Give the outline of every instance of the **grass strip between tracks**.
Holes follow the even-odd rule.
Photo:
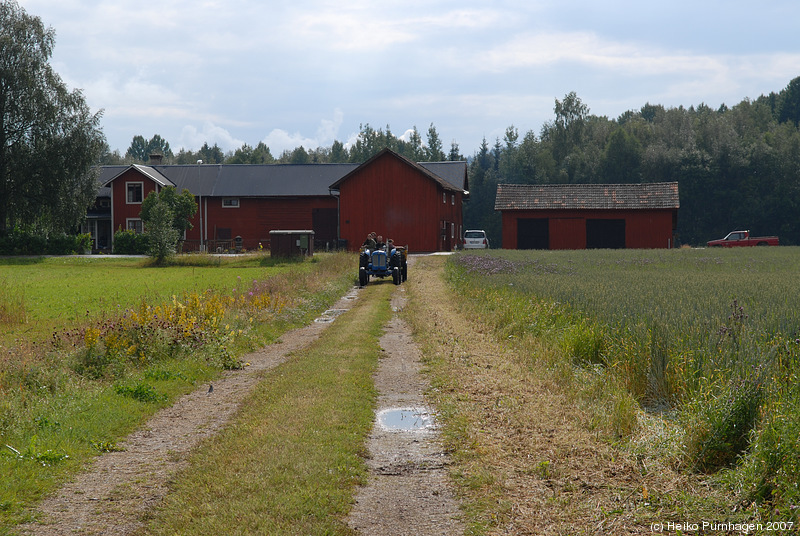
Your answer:
[[[371,429],[376,395],[372,378],[381,352],[378,340],[391,314],[389,298],[394,286],[387,282],[366,287],[350,311],[342,315],[311,345],[266,374],[263,380],[243,404],[238,415],[224,431],[207,442],[192,456],[190,467],[176,479],[173,489],[144,533],[152,534],[351,534],[343,519],[351,508],[356,486],[366,482],[366,439]]]

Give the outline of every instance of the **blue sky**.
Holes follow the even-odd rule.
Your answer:
[[[800,73],[800,39],[796,39],[800,5],[796,0],[753,2],[738,1],[568,1],[509,0],[496,2],[458,1],[363,1],[165,0],[148,4],[126,0],[19,0],[20,6],[56,30],[56,47],[51,63],[69,87],[81,89],[92,110],[103,110],[102,126],[111,148],[124,153],[134,135],[161,135],[174,148],[198,149],[204,142],[230,150],[264,141],[276,155],[300,145],[310,148],[354,140],[361,124],[390,129],[397,136],[416,126],[423,136],[432,122],[447,149],[454,140],[467,157],[475,153],[484,137],[491,144],[513,124],[522,135],[552,120],[554,102],[573,90],[594,114],[612,118],[648,103],[673,107],[706,104],[714,108],[782,89]]]

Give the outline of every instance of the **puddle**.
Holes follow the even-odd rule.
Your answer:
[[[389,408],[378,412],[377,417],[378,422],[385,430],[400,431],[424,431],[433,429],[435,426],[434,416],[425,408]]]

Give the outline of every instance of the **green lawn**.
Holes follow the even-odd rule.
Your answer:
[[[288,269],[304,269],[303,264],[269,263],[269,257],[249,256],[237,258],[198,259],[198,266],[177,265],[161,268],[146,266],[147,261],[139,258],[112,258],[46,257],[30,259],[0,258],[0,303],[3,294],[15,296],[24,308],[24,324],[1,325],[0,344],[12,342],[19,338],[29,341],[47,339],[53,332],[103,315],[113,316],[141,302],[156,303],[185,292],[202,292],[208,289],[223,290],[248,287],[254,279],[261,279]]]

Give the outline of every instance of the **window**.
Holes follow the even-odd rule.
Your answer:
[[[143,200],[143,182],[132,182],[127,184],[127,196],[126,200],[127,204],[141,204]]]
[[[455,195],[453,194],[451,194],[451,205],[455,206]]]
[[[239,198],[222,198],[222,207],[225,208],[239,208]]]
[[[132,230],[137,234],[143,234],[143,224],[141,219],[127,219],[127,229]]]
[[[443,204],[446,204],[446,192],[443,192]]]

